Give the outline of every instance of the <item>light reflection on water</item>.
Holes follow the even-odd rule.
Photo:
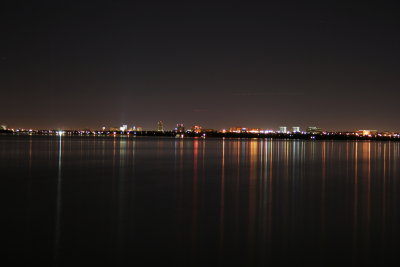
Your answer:
[[[261,265],[272,263],[386,263],[396,260],[400,241],[398,201],[400,172],[399,167],[399,142],[320,141],[241,139],[106,138],[76,137],[0,137],[1,185],[8,200],[4,209],[6,215],[5,238],[10,245],[7,251],[8,257],[18,263],[38,262],[64,266],[78,261],[82,263],[132,264],[145,259],[149,264],[160,261],[177,265],[225,265],[234,264]]]

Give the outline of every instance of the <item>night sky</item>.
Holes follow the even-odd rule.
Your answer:
[[[388,1],[375,1],[371,4],[347,1],[229,1],[220,2],[190,1],[174,5],[172,1],[133,1],[129,4],[116,1],[64,1],[8,1],[0,7],[0,77],[1,103],[0,122],[13,127],[40,128],[94,128],[118,126],[124,124],[140,126],[146,129],[155,129],[158,120],[163,120],[169,130],[178,122],[188,126],[199,124],[207,128],[220,129],[235,126],[275,129],[280,126],[318,126],[330,130],[374,129],[399,131],[400,67],[399,9]]]

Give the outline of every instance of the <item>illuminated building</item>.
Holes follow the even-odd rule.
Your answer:
[[[381,135],[386,137],[395,136],[395,133],[393,132],[382,132]]]
[[[143,128],[140,126],[139,125],[136,129],[136,131],[140,131],[139,132],[143,131]]]
[[[292,132],[295,133],[299,133],[300,131],[300,127],[296,126],[292,127]]]
[[[250,133],[258,133],[262,132],[262,129],[256,128],[250,128],[245,132]]]
[[[280,127],[279,128],[279,132],[282,133],[287,133],[287,127],[286,126],[282,126]]]
[[[377,130],[358,130],[360,131],[356,131],[356,134],[364,136],[370,136],[375,135],[377,134]]]
[[[275,132],[272,130],[261,130],[260,133],[266,134],[273,133]]]
[[[192,125],[191,131],[197,133],[201,133],[203,131],[201,126],[195,125],[193,127]]]
[[[164,130],[163,121],[158,121],[157,126],[157,131],[160,132],[164,132]]]
[[[229,132],[234,133],[239,133],[246,132],[246,128],[238,127],[231,127],[230,129],[229,127]]]
[[[263,130],[259,128],[251,128],[235,127],[231,127],[233,128],[229,128],[229,132],[234,133],[259,133],[263,132]],[[225,131],[226,133],[226,130]]]
[[[312,134],[320,134],[322,133],[322,129],[314,126],[311,126],[307,128],[306,132]]]
[[[123,125],[120,127],[120,131],[127,131],[127,125]]]
[[[184,124],[177,124],[177,126],[175,130],[177,133],[184,133],[185,131]]]
[[[0,125],[0,130],[7,130],[7,126],[5,125]]]

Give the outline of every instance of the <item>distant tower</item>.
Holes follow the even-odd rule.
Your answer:
[[[282,133],[287,133],[287,127],[286,126],[282,126],[280,127],[279,128],[279,132]]]
[[[157,126],[157,131],[160,132],[164,132],[164,130],[163,121],[158,121]]]
[[[295,133],[299,133],[300,131],[300,127],[296,126],[292,127],[292,132]]]

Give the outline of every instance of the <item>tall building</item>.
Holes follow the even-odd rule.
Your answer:
[[[280,127],[279,128],[279,132],[282,133],[287,133],[287,127],[286,126],[282,126]]]
[[[299,133],[300,131],[300,127],[296,126],[293,126],[292,128],[292,132],[295,133]]]
[[[164,132],[164,130],[163,121],[158,121],[157,126],[157,131],[160,132]]]
[[[177,125],[176,129],[175,129],[177,133],[184,133],[185,131],[184,124],[177,124]]]
[[[128,126],[127,125],[123,125],[120,127],[120,131],[127,131]]]

